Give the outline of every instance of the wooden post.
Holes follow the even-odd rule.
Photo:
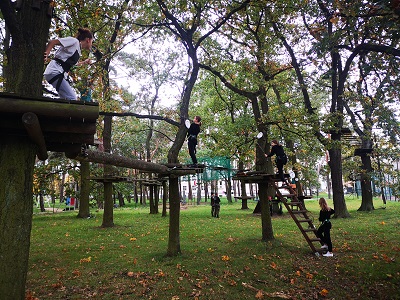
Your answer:
[[[40,160],[45,161],[48,157],[47,151],[46,149],[46,145],[43,134],[41,130],[40,124],[38,119],[36,115],[32,112],[28,112],[22,115],[22,121],[29,136],[31,140],[37,144],[39,148],[38,151],[37,155]]]

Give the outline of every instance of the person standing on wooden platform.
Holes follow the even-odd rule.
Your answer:
[[[56,46],[60,46],[55,53],[54,57],[47,66],[44,75],[46,81],[52,85],[57,91],[60,98],[68,100],[77,100],[77,96],[76,93],[65,78],[65,76],[73,66],[78,65],[89,64],[91,63],[90,59],[78,62],[81,56],[81,49],[85,49],[90,50],[93,42],[93,36],[89,29],[83,28],[79,28],[76,37],[67,37],[50,40],[47,45],[44,54],[44,59],[47,60],[51,50]]]
[[[283,167],[287,162],[287,157],[285,153],[282,145],[276,140],[272,140],[271,145],[271,150],[269,154],[265,154],[265,157],[270,157],[274,155],[276,155],[275,163],[278,170],[278,174],[280,179],[284,181]]]
[[[201,121],[201,117],[199,116],[195,116],[193,122],[190,126],[187,133],[188,141],[188,146],[189,154],[192,160],[193,165],[190,166],[196,167],[198,162],[197,160],[196,153],[197,137],[200,131]]]

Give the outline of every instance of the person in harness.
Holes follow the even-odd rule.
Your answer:
[[[89,58],[84,61],[78,62],[81,55],[81,49],[85,49],[90,50],[93,42],[93,36],[89,29],[83,28],[79,28],[76,37],[69,37],[54,39],[49,41],[45,49],[44,56],[45,61],[47,60],[51,50],[56,46],[60,46],[55,53],[54,57],[47,66],[43,76],[49,84],[50,83],[57,91],[60,98],[68,100],[77,100],[77,95],[66,79],[65,76],[74,65],[90,64],[91,62]]]
[[[197,140],[197,135],[198,135],[200,131],[201,121],[201,117],[199,116],[195,116],[193,122],[190,126],[187,133],[188,141],[188,146],[189,154],[192,160],[194,168],[195,167],[197,166],[196,150]]]
[[[280,143],[276,140],[272,140],[271,145],[271,150],[269,154],[265,154],[266,158],[276,155],[275,163],[278,170],[278,174],[281,181],[282,181],[286,180],[284,178],[283,167],[287,162],[287,157],[284,151],[283,146],[279,144]]]

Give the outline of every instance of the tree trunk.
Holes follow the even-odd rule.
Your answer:
[[[103,218],[102,227],[114,227],[113,214],[112,182],[104,182],[104,211]],[[104,146],[104,152],[111,153],[111,138],[112,116],[105,116],[104,119],[103,142]],[[104,175],[106,176],[112,173],[112,168],[108,165],[104,165]]]
[[[274,238],[271,215],[270,212],[270,201],[275,195],[275,189],[267,183],[269,181],[266,181],[258,183],[258,192],[261,210],[262,234],[262,240],[265,241],[273,240]],[[257,140],[256,155],[256,170],[261,171],[265,170],[269,173],[273,173],[273,169],[272,162],[266,159],[264,153],[266,153],[266,137],[264,136]]]
[[[365,154],[362,154],[361,156],[363,173],[362,171],[361,176],[361,182],[362,198],[362,202],[360,207],[357,211],[370,211],[374,210],[373,199],[373,197],[371,185],[371,179],[370,175],[372,171],[371,159],[369,155]]]
[[[11,299],[16,300],[25,299],[25,286],[27,274],[30,243],[30,235],[32,223],[33,195],[33,171],[37,147],[25,138],[4,136],[0,144],[0,271],[0,294],[2,299]],[[42,85],[44,61],[43,54],[48,35],[51,19],[47,14],[49,3],[43,3],[40,10],[32,10],[31,1],[21,1],[21,7],[17,14],[11,2],[2,0],[0,5],[2,17],[11,36],[11,45],[4,44],[6,56],[2,58],[5,63],[3,71],[4,77],[4,91],[31,97],[37,97],[42,95]]]
[[[45,208],[44,203],[43,194],[41,191],[39,195],[39,200],[40,210],[41,212],[45,212]]]
[[[0,188],[0,286],[0,299],[25,299],[25,285],[27,274],[30,243],[30,235],[32,223],[33,201],[33,171],[37,147],[31,143],[27,139],[7,136],[2,138],[0,145]]]
[[[180,235],[179,231],[180,219],[180,203],[179,199],[178,178],[171,176],[169,180],[169,193],[170,197],[169,198],[170,209],[169,228],[169,239],[168,243],[167,256],[175,256],[181,253],[180,244]]]
[[[225,180],[225,183],[226,195],[228,203],[232,203],[232,186],[231,179],[229,178]]]
[[[188,175],[188,200],[190,203],[193,199],[192,183],[191,179],[191,175]]]
[[[197,205],[200,205],[201,199],[201,194],[202,186],[203,182],[201,180],[200,182],[200,177],[198,173],[197,176]]]
[[[81,174],[81,185],[79,201],[79,207],[78,218],[88,218],[90,215],[89,201],[90,187],[89,177],[90,175],[90,166],[89,162],[81,162],[80,172]]]
[[[275,193],[275,190],[271,187],[269,187],[268,182],[263,182],[258,185],[259,193],[259,199],[261,208],[262,230],[262,240],[265,241],[273,240],[274,239],[270,209],[270,200],[269,200],[271,193]]]
[[[156,205],[154,197],[154,190],[153,186],[150,185],[149,188],[149,193],[150,191],[149,198],[150,214],[157,214],[158,212],[156,208]]]
[[[331,170],[331,174],[333,195],[333,201],[335,213],[335,217],[345,218],[350,217],[347,208],[344,198],[343,184],[342,177],[343,179],[342,172],[342,163],[341,150],[337,148],[331,148],[329,151],[330,160],[329,165]]]
[[[156,209],[156,214],[160,213],[159,212],[159,187],[158,185],[154,185],[154,198]]]
[[[167,202],[168,198],[167,183],[168,182],[164,181],[162,182],[163,192],[163,204],[162,213],[162,217],[166,217],[167,215]]]
[[[247,195],[246,188],[246,183],[244,181],[240,181],[240,194],[242,198],[242,200],[241,198],[242,204],[241,209],[248,209],[247,202],[247,198],[246,200]],[[239,164],[239,170],[244,170],[244,165],[242,161],[240,161]]]

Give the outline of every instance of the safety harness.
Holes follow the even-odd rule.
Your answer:
[[[65,61],[62,60],[58,58],[53,59],[56,63],[62,67],[64,72],[56,75],[48,81],[51,84],[56,81],[57,81],[56,88],[57,92],[58,92],[61,85],[62,81],[64,78],[64,74],[69,72],[72,67],[78,62],[80,56],[77,50],[74,54]]]

